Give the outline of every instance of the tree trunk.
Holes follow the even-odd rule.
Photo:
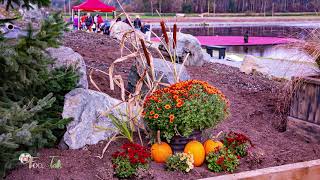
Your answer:
[[[151,10],[152,16],[154,16],[153,2],[153,0],[150,0]]]

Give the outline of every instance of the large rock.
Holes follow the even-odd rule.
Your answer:
[[[40,8],[39,9],[37,5],[30,5],[33,7],[28,10],[23,8],[19,9],[19,13],[20,12],[22,16],[22,20],[24,21],[31,22],[40,22],[44,17],[42,12]]]
[[[197,38],[189,34],[179,33],[177,33],[177,37],[176,54],[178,56],[180,63],[184,60],[188,53],[189,53],[189,57],[185,63],[186,66],[201,66],[211,57],[207,53],[202,50],[201,45]],[[173,33],[169,32],[168,31],[168,35],[171,42],[171,48],[170,46],[171,52],[174,52],[172,45],[173,37]]]
[[[186,68],[183,65],[166,61],[162,59],[154,58],[154,61],[153,61],[155,73],[156,78],[159,78],[162,74],[165,76],[163,76],[166,82],[167,82],[170,84],[174,84],[175,82],[174,68],[175,68],[177,73],[179,76],[179,80],[181,81],[185,81],[190,79],[190,77],[188,73]]]
[[[16,18],[17,14],[16,16],[15,12],[11,11],[7,11],[4,6],[0,6],[0,20],[11,19],[12,19]]]
[[[2,20],[5,22],[9,20],[10,20],[9,22],[5,23],[0,23],[0,34],[4,37],[9,39],[22,37],[27,35],[26,31],[23,31],[17,24],[16,26],[17,20],[12,20],[18,17],[16,16],[19,14],[16,14],[10,11],[6,11],[5,8],[0,6],[0,21]]]
[[[88,83],[86,71],[86,66],[82,56],[79,54],[75,52],[70,48],[68,47],[61,46],[58,48],[48,48],[47,50],[50,56],[55,59],[55,61],[52,68],[69,67],[71,67],[75,69],[78,73],[80,77],[79,84],[78,82],[78,87],[88,89]]]
[[[156,79],[158,79],[163,75],[161,82],[170,84],[174,84],[176,82],[174,72],[174,68],[176,68],[177,75],[178,73],[179,75],[179,80],[181,81],[185,81],[190,79],[190,77],[187,70],[183,65],[166,61],[162,59],[154,58],[153,62],[154,66],[155,75]],[[128,78],[128,88],[129,92],[134,93],[136,84],[140,78],[139,74],[143,74],[143,70],[139,68],[139,73],[136,64],[131,67],[131,69]],[[147,87],[145,84],[142,89],[143,93],[144,92],[148,91]]]
[[[81,88],[77,88],[70,92],[65,96],[65,100],[63,112],[63,118],[73,118],[72,122],[68,124],[66,133],[64,135],[64,140],[70,149],[78,149],[83,147],[86,145],[91,145],[96,144],[100,141],[105,140],[113,136],[115,132],[111,130],[103,130],[100,128],[114,128],[114,127],[110,119],[100,114],[120,103],[121,101],[113,98],[103,93]],[[111,111],[114,115],[119,117],[119,112],[125,113],[126,104],[121,104],[115,109]]]
[[[140,31],[133,28],[131,26],[124,22],[118,21],[120,22],[115,22],[111,27],[110,32],[110,36],[116,39],[121,40],[122,40],[124,35],[130,40],[128,41],[135,41],[134,31],[138,37],[138,39],[145,39],[148,37],[145,34]]]
[[[257,62],[260,60],[251,55],[246,55],[244,58],[242,65],[241,63],[240,71],[246,73],[244,74],[249,74],[254,72],[255,71],[259,72],[263,74],[268,75],[269,73],[269,71],[267,67],[262,65],[262,64]]]

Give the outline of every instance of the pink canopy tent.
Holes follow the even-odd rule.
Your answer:
[[[109,6],[105,4],[99,0],[88,0],[84,2],[77,6],[75,6],[71,9],[76,10],[91,12],[112,12],[116,10],[116,8],[112,6]]]
[[[73,19],[74,10],[78,11],[78,30],[80,26],[80,11],[93,12],[115,12],[116,8],[112,6],[109,6],[105,4],[99,0],[86,0],[86,1],[77,6],[73,6],[72,11],[72,21]]]

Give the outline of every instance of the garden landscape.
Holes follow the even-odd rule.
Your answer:
[[[78,2],[70,1],[35,1],[4,1],[0,8],[0,64],[1,68],[0,129],[0,175],[4,179],[187,179],[320,179],[320,51],[320,18],[317,12],[320,6],[318,1],[294,1],[295,6],[287,2],[275,1],[271,3],[247,1],[224,1],[219,4],[215,1],[177,1],[173,10],[166,1],[110,1],[90,0]]]

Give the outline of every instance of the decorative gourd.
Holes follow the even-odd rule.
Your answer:
[[[184,151],[185,153],[189,153],[193,155],[194,161],[194,166],[201,166],[203,163],[205,159],[205,150],[203,146],[200,142],[194,140],[192,141],[191,141],[185,146]]]
[[[205,152],[206,156],[211,152],[215,151],[217,148],[221,148],[223,147],[223,143],[217,140],[219,137],[223,132],[221,131],[215,136],[211,137],[211,139],[208,139],[204,144]]]
[[[158,163],[165,163],[168,158],[173,154],[171,147],[166,143],[165,142],[161,142],[160,137],[160,131],[157,131],[157,143],[153,144],[151,148],[151,156],[154,161]]]
[[[207,155],[211,152],[215,151],[216,149],[221,148],[223,147],[223,143],[219,141],[215,141],[210,139],[206,141],[205,140],[204,147],[206,156]]]

